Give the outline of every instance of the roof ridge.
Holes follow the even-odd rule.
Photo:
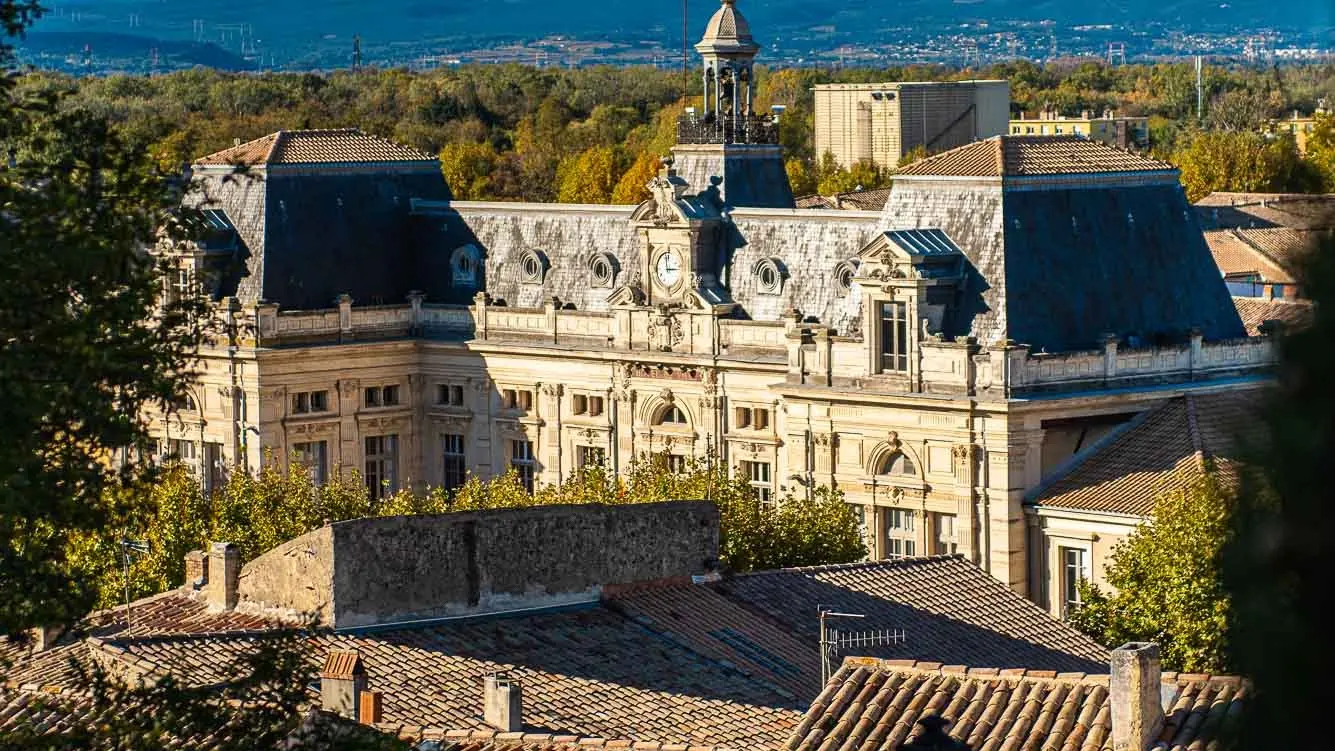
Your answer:
[[[827,564],[788,567],[736,574],[729,578],[755,577],[780,574],[851,570],[862,568],[905,568],[952,559],[965,560],[963,554],[956,553],[896,559],[872,560]]]
[[[274,137],[262,161],[266,165],[272,163],[281,143],[285,143],[288,131],[281,129],[274,134]]]
[[[909,671],[946,677],[999,680],[1013,680],[1018,679],[1051,682],[1075,682],[1107,686],[1111,673],[1064,672],[1044,669],[983,667],[962,665],[947,665],[939,662],[904,659],[880,658],[864,656],[851,656],[844,658],[840,670],[852,666],[900,672]],[[1250,682],[1245,676],[1227,674],[1191,673],[1179,671],[1162,671],[1161,683],[1172,685],[1181,685],[1191,683],[1201,683],[1239,685]]]
[[[1265,249],[1242,234],[1245,231],[1254,231],[1262,229],[1289,229],[1282,227],[1258,228],[1249,228],[1235,227],[1227,230],[1231,235],[1251,249],[1281,269],[1289,272],[1289,266]]]

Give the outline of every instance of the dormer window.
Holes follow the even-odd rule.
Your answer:
[[[909,355],[909,345],[908,308],[905,302],[884,301],[879,304],[880,345],[881,368],[883,372],[904,372],[908,371]]]
[[[545,256],[541,252],[534,250],[528,250],[523,253],[520,260],[520,274],[521,282],[527,284],[542,284],[548,267]]]
[[[763,294],[772,295],[779,295],[782,290],[784,276],[783,269],[775,259],[765,258],[756,263],[753,270],[757,283],[758,291]]]
[[[591,257],[589,263],[589,272],[590,286],[597,288],[611,288],[614,283],[618,266],[616,258],[607,253],[598,253]]]
[[[475,245],[469,244],[456,249],[451,255],[452,287],[477,288],[479,276],[481,268],[481,253]]]

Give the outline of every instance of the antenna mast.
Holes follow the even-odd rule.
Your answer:
[[[828,683],[833,671],[832,662],[842,649],[853,647],[865,648],[905,643],[907,634],[901,629],[895,629],[855,632],[843,634],[827,626],[827,618],[852,618],[861,619],[867,617],[862,614],[836,612],[826,606],[818,605],[818,615],[820,626],[820,655],[822,674],[822,687]]]
[[[132,627],[129,571],[132,555],[142,555],[150,552],[150,547],[147,541],[123,539],[120,542],[124,576],[124,591],[126,602],[126,624],[127,630]]]

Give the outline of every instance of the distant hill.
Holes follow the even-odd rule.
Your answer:
[[[87,45],[96,59],[147,59],[155,48],[161,60],[183,67],[199,65],[224,70],[240,70],[252,67],[240,57],[213,44],[161,39],[136,35],[104,32],[47,32],[35,31],[28,34],[24,42],[24,48],[29,54],[81,58]]]
[[[396,46],[420,48],[423,43],[445,49],[561,34],[586,40],[602,38],[624,41],[659,40],[671,49],[680,44],[681,8],[680,0],[643,0],[639,2],[591,2],[587,0],[394,0],[326,0],[316,3],[293,0],[104,0],[50,0],[48,17],[39,21],[33,32],[98,33],[131,33],[160,39],[211,42],[239,54],[241,33],[226,25],[248,25],[248,37],[254,46],[288,61],[318,50],[351,50],[351,36],[359,33],[368,49],[391,50]],[[1280,27],[1307,29],[1332,25],[1332,1],[1272,2],[1268,0],[1116,0],[1100,3],[1075,3],[1063,0],[740,0],[739,7],[750,21],[758,40],[765,44],[798,44],[812,37],[814,28],[828,44],[887,43],[903,37],[904,27],[928,24],[940,27],[989,19],[1050,20],[1063,27],[1078,24],[1162,24],[1189,30],[1238,30]],[[718,4],[717,0],[690,0],[688,32],[693,42]]]

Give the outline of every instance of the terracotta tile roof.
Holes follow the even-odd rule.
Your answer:
[[[1236,435],[1253,423],[1252,411],[1258,399],[1258,392],[1251,389],[1177,397],[1136,417],[1079,456],[1033,493],[1031,504],[1042,507],[1096,511],[1149,517],[1159,495],[1188,487],[1204,475],[1207,458],[1228,478],[1235,470]]]
[[[1264,253],[1290,271],[1302,255],[1313,248],[1319,237],[1315,231],[1296,230],[1285,227],[1240,229],[1234,231],[1243,240]]]
[[[987,177],[1078,174],[1116,172],[1160,172],[1174,170],[1172,165],[1115,148],[1099,142],[1072,136],[1026,136],[1002,135],[965,145],[918,161],[899,169],[897,175],[916,175]]]
[[[969,669],[961,666],[850,658],[831,680],[783,747],[787,751],[850,749],[887,750],[917,738],[916,721],[932,713],[951,721],[945,732],[975,751],[997,751],[1001,749],[1069,749],[1073,751],[1103,751],[1111,747],[1111,733],[1108,676],[1028,670]],[[1173,751],[1213,748],[1228,736],[1251,692],[1250,684],[1238,678],[1164,673],[1162,678],[1166,720],[1152,748]]]
[[[795,198],[795,207],[799,209],[831,209],[835,208],[833,200],[829,198],[815,194]]]
[[[1203,232],[1206,242],[1221,273],[1227,276],[1232,275],[1258,274],[1264,281],[1283,283],[1293,283],[1293,278],[1287,269],[1273,258],[1242,238],[1236,230],[1211,230]]]
[[[1257,228],[1278,227],[1299,230],[1335,229],[1335,194],[1279,194],[1218,192],[1210,194],[1195,203],[1202,225],[1209,228],[1227,229],[1232,228]]]
[[[1281,300],[1267,300],[1262,298],[1242,297],[1233,297],[1234,304],[1250,336],[1261,335],[1261,327],[1266,321],[1276,320],[1291,328],[1298,328],[1308,325],[1312,320],[1314,313],[1312,303],[1305,301]]]
[[[425,741],[435,741],[440,743],[440,751],[576,751],[606,749],[633,749],[637,751],[728,751],[725,747],[695,746],[623,739],[598,738],[542,733],[502,733],[490,730],[480,731],[443,730],[438,728],[405,728],[397,736],[402,740],[414,743]],[[381,727],[386,732],[395,733],[397,729],[390,727]]]
[[[196,161],[196,165],[239,165],[372,163],[433,161],[433,157],[413,149],[353,128],[343,129],[281,131],[206,156]]]
[[[730,598],[741,601],[779,623],[809,645],[818,643],[817,606],[822,605],[866,616],[855,629],[903,629],[906,643],[867,650],[871,656],[933,660],[949,664],[994,664],[1092,672],[1106,669],[1108,654],[1103,647],[1014,592],[975,565],[956,555],[783,570],[737,576],[718,585]]]
[[[821,674],[819,660],[809,644],[799,639],[768,618],[726,597],[709,586],[680,586],[652,588],[614,597],[608,601],[609,606],[657,632],[679,640],[706,656],[734,666],[774,685],[805,703],[819,691]]]
[[[580,610],[472,620],[358,634],[321,632],[313,637],[313,658],[323,665],[330,650],[356,650],[367,672],[369,689],[382,692],[384,726],[400,733],[426,728],[486,730],[482,717],[482,678],[500,670],[523,682],[525,729],[533,732],[668,743],[711,744],[748,748],[777,745],[799,720],[802,701],[783,695],[766,683],[605,608],[591,607]],[[231,665],[266,635],[251,633],[141,637],[95,641],[91,645],[134,670],[148,673],[171,672],[191,684],[209,684],[228,678]]]
[[[891,190],[890,188],[883,188],[838,194],[834,198],[835,207],[840,209],[878,211],[882,210],[888,200]]]
[[[356,650],[334,650],[327,652],[324,665],[320,674],[320,678],[341,679],[348,680],[359,674],[365,674],[365,669]]]

